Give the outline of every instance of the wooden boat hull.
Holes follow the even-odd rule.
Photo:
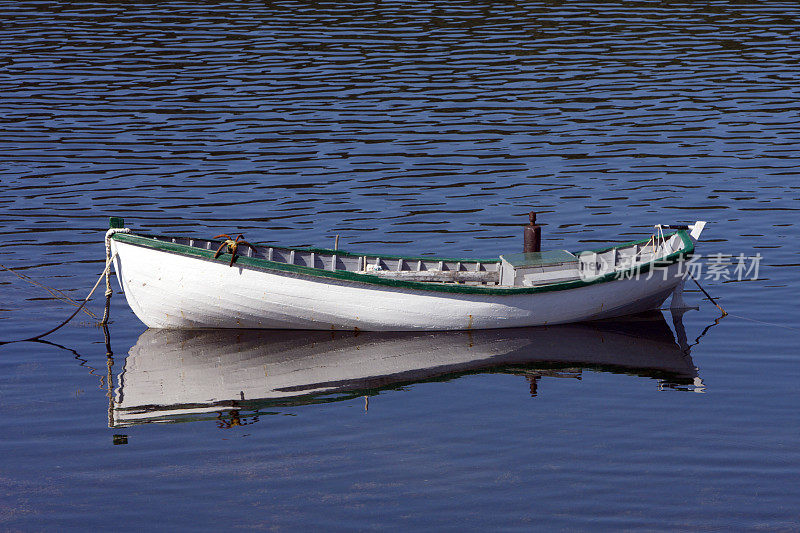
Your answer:
[[[352,279],[339,279],[277,269],[260,268],[195,257],[112,239],[111,244],[118,279],[132,310],[148,327],[173,329],[228,328],[390,331],[490,329],[571,323],[625,315],[655,308],[661,305],[683,279],[681,263],[674,262],[640,278],[612,279],[594,283],[576,283],[534,290],[498,289],[484,292],[423,290],[404,286],[380,285]]]

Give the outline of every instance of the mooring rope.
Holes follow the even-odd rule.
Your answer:
[[[730,316],[736,318],[755,323],[765,325],[787,329],[793,331],[800,331],[800,328],[797,328],[781,324],[759,320],[735,314],[728,313],[726,316]]]
[[[692,272],[687,272],[689,277],[692,279],[697,286],[703,293],[722,313],[723,317],[729,314],[726,311],[715,301],[713,297],[712,298],[699,283],[695,277],[690,273]]]
[[[36,286],[44,289],[57,299],[67,302],[76,307],[78,307],[80,304],[58,289],[49,287],[17,271],[2,264],[0,264],[0,268],[13,274],[22,280]],[[87,309],[82,310],[93,319],[97,320],[98,318],[94,313]]]
[[[105,273],[106,289],[105,293],[106,303],[104,309],[104,314],[99,324],[106,326],[108,322],[110,310],[110,300],[113,293],[110,283],[110,270],[107,266]],[[104,241],[105,243],[106,262],[111,261],[111,237],[116,233],[130,233],[130,228],[111,228],[106,233]]]
[[[116,255],[116,253],[106,261],[106,265],[103,271],[86,298],[82,301],[77,309],[65,320],[55,327],[41,334],[28,338],[9,341],[0,341],[0,344],[6,344],[16,342],[36,341],[56,331],[65,325],[80,312],[98,287],[104,276],[106,277]]]
[[[110,268],[117,253],[111,254],[111,248],[110,241],[112,236],[116,233],[130,233],[130,229],[126,228],[112,228],[107,231],[105,237],[105,247],[106,261],[105,268],[87,296],[70,316],[57,326],[41,334],[28,338],[9,341],[0,341],[0,344],[5,344],[19,342],[36,341],[58,330],[69,322],[81,311],[97,289],[104,277],[106,282],[106,303],[103,316],[99,324],[104,326],[108,323],[110,304],[110,299],[113,293],[110,283]]]
[[[759,320],[736,314],[729,313],[718,304],[715,300],[699,283],[690,272],[687,272],[688,276],[697,286],[713,305],[714,305],[721,311],[722,315],[699,336],[703,337],[709,328],[719,323],[719,320],[727,316],[729,316],[759,324],[770,326],[777,327],[794,331],[800,331],[800,328],[797,328],[790,326],[773,322]]]

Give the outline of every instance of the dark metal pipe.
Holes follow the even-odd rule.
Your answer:
[[[524,247],[523,251],[526,253],[537,252],[541,252],[541,226],[536,224],[536,212],[532,211],[529,214],[529,224],[524,229]]]

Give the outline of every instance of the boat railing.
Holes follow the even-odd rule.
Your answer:
[[[251,258],[259,258],[286,264],[333,271],[345,271],[407,281],[415,281],[437,283],[482,284],[499,284],[499,275],[498,262],[485,261],[449,260],[393,257],[389,258],[376,255],[356,255],[332,251],[328,253],[312,250],[286,248],[255,244],[254,248],[240,247],[238,254]],[[154,239],[214,251],[221,245],[222,241],[173,237],[153,237]]]
[[[283,248],[266,245],[258,245],[253,248],[242,247],[239,253],[247,257],[265,259],[270,261],[331,271],[344,271],[397,280],[431,283],[447,283],[501,286],[501,275],[500,262],[391,257],[384,257],[377,255],[360,255],[304,249]],[[538,286],[576,279],[587,279],[605,275],[612,272],[625,270],[660,259],[679,248],[679,235],[674,235],[664,240],[658,241],[652,240],[644,244],[638,243],[597,252],[584,252],[573,257],[576,263],[541,265],[529,272],[525,272],[516,280],[502,285]],[[223,241],[174,237],[162,238],[156,240],[165,240],[207,250],[216,250]]]
[[[582,277],[594,277],[603,275],[613,272],[623,271],[661,259],[679,250],[680,236],[674,235],[661,242],[650,241],[645,244],[635,244],[614,248],[601,252],[584,252],[579,254],[580,262],[579,267]]]

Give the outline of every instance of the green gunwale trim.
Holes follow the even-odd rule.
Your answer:
[[[487,295],[507,295],[532,294],[573,289],[616,280],[638,273],[645,273],[655,267],[664,267],[684,259],[688,259],[694,252],[694,244],[684,229],[677,232],[684,243],[684,248],[663,258],[625,270],[612,272],[594,279],[568,281],[537,287],[513,287],[453,285],[446,284],[434,285],[430,283],[400,280],[340,270],[331,271],[237,255],[236,264],[243,267],[249,267],[257,270],[286,272],[316,278],[326,278],[388,287],[410,289],[428,292]],[[225,264],[230,263],[230,254],[224,253],[214,260],[214,251],[201,249],[185,245],[157,240],[153,237],[126,233],[114,233],[111,238],[117,241],[129,244]],[[642,243],[646,243],[649,239],[611,246],[605,250]],[[306,248],[297,250],[330,253],[335,252],[322,249]],[[422,260],[431,261],[443,260],[436,258],[425,258]],[[347,252],[335,251],[339,256]],[[361,257],[366,254],[350,254]],[[390,257],[379,254],[375,257]],[[412,258],[402,257],[403,259],[416,260]]]

